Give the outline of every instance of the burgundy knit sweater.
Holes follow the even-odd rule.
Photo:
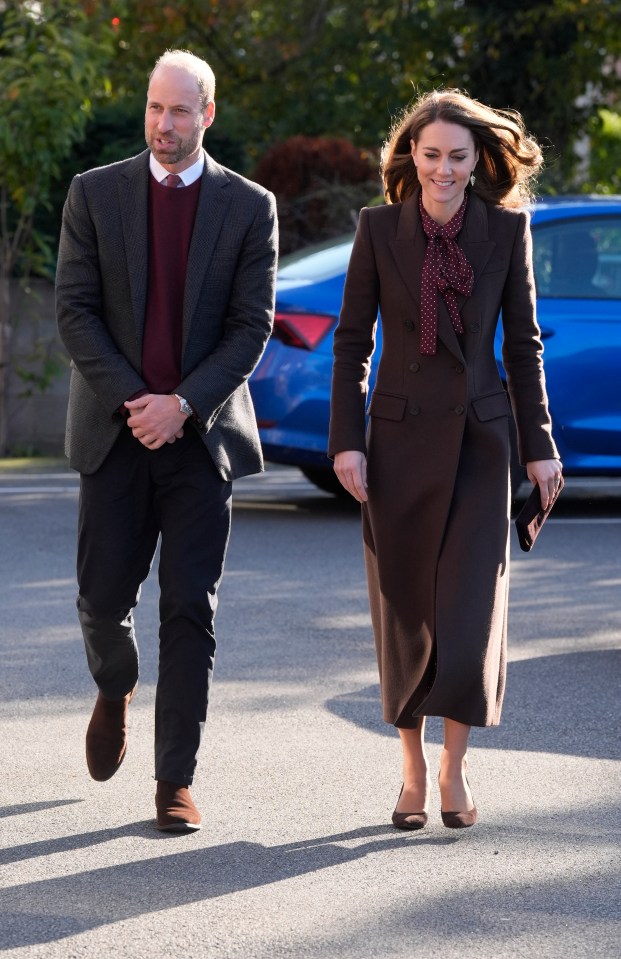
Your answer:
[[[182,359],[183,305],[188,256],[202,177],[188,187],[170,188],[161,185],[150,175],[149,182],[149,233],[148,288],[142,359],[142,375],[150,391],[157,394],[167,394],[177,389],[181,380]]]

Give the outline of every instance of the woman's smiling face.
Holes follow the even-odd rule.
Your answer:
[[[423,204],[429,215],[439,223],[447,223],[454,215],[461,205],[469,178],[478,160],[479,154],[470,131],[463,125],[437,120],[422,129],[417,142],[411,141],[411,150],[422,191]]]

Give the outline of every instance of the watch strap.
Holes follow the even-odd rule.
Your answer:
[[[186,399],[180,395],[175,393],[174,396],[178,399],[180,412],[184,413],[188,418],[194,417],[194,410]]]

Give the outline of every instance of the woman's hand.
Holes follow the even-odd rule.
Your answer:
[[[560,484],[562,469],[562,463],[556,459],[547,459],[549,460],[533,461],[526,463],[527,476],[533,485],[539,484],[542,509],[546,509],[549,502],[557,491]]]
[[[361,451],[345,451],[337,453],[334,458],[334,469],[341,484],[358,502],[366,502],[368,498],[367,493],[367,468],[366,457]]]

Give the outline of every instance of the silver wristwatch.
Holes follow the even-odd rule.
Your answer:
[[[191,417],[195,414],[191,406],[185,398],[176,393],[172,395],[174,395],[179,401],[179,406],[180,412],[184,414],[188,417]]]

